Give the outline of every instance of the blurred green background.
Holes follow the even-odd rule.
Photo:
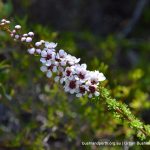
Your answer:
[[[99,70],[103,72],[108,80],[102,84],[110,89],[113,97],[122,102],[128,104],[135,115],[147,124],[150,123],[150,29],[150,4],[149,0],[128,0],[124,1],[116,0],[88,0],[84,1],[76,0],[12,0],[0,1],[0,18],[8,18],[16,24],[21,24],[24,32],[35,31],[37,40],[44,39],[44,40],[58,42],[58,48],[62,48],[71,54],[81,58],[83,63],[87,63],[89,70]],[[81,146],[82,141],[131,141],[137,141],[136,132],[129,127],[126,123],[114,118],[112,112],[108,111],[107,107],[103,101],[91,100],[87,98],[78,99],[71,95],[66,94],[61,86],[46,78],[44,74],[40,71],[40,65],[39,58],[28,55],[25,47],[12,41],[8,35],[0,30],[0,150],[10,149],[15,150],[26,150],[62,149],[66,150],[87,149],[109,149],[111,147]],[[141,146],[133,146],[129,149],[141,149]],[[121,149],[122,146],[117,146],[110,149]]]

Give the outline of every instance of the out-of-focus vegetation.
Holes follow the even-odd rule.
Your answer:
[[[129,127],[127,123],[113,117],[114,114],[111,113],[103,101],[91,100],[86,98],[79,99],[71,95],[67,95],[59,85],[48,79],[41,73],[40,68],[39,58],[33,57],[27,54],[25,47],[14,42],[4,32],[0,31],[0,149],[22,149],[41,150],[50,148],[53,149],[95,149],[98,147],[92,146],[81,146],[81,141],[98,141],[102,140],[121,141],[137,141],[136,132]],[[36,22],[32,22],[32,17],[38,17],[26,12],[31,6],[31,1],[23,1],[17,2],[25,9],[19,14],[16,9],[16,2],[8,1],[4,3],[0,0],[0,18],[4,17],[11,18],[23,27],[25,31],[33,30],[36,34],[36,39],[41,39],[58,42],[58,47],[64,49],[69,53],[81,58],[83,63],[87,63],[88,69],[93,70],[98,69],[103,72],[108,80],[102,84],[110,89],[112,97],[120,101],[129,105],[134,115],[141,119],[145,124],[150,123],[150,119],[149,115],[150,111],[150,55],[149,31],[147,28],[150,24],[150,9],[147,5],[144,10],[141,18],[131,35],[127,38],[118,38],[115,33],[105,35],[105,36],[94,34],[88,27],[81,31],[68,30],[59,30],[46,24],[42,25]],[[140,149],[140,146],[133,146],[131,147]],[[115,149],[120,149],[120,147],[115,147]]]

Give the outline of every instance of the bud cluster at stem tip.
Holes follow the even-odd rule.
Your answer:
[[[90,99],[94,96],[99,96],[99,92],[98,87],[100,82],[105,80],[106,79],[104,75],[98,71],[91,71],[87,70],[87,65],[85,64],[79,64],[80,60],[80,58],[76,58],[76,57],[66,53],[63,49],[56,51],[57,44],[52,42],[48,42],[43,40],[36,42],[33,45],[33,41],[34,33],[32,32],[21,34],[21,27],[20,25],[16,25],[13,30],[9,32],[10,36],[16,41],[30,43],[30,47],[27,49],[28,53],[32,55],[37,54],[41,56],[40,61],[42,65],[41,66],[40,70],[45,73],[48,78],[52,78],[53,77],[55,82],[59,82],[63,85],[65,92],[72,93],[70,94],[74,94],[78,97],[81,97],[87,94]],[[0,27],[8,27],[8,24],[10,24],[10,21],[3,19],[2,19],[0,23]]]

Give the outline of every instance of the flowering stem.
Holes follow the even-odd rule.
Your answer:
[[[33,55],[37,55],[37,54],[41,56],[40,60],[42,64],[41,71],[46,73],[46,76],[49,78],[54,77],[55,82],[61,81],[60,82],[64,87],[65,91],[71,93],[69,94],[74,94],[78,97],[85,96],[83,95],[88,94],[89,98],[94,97],[103,99],[106,103],[108,107],[112,112],[117,114],[116,118],[120,117],[120,119],[128,121],[129,125],[133,128],[137,130],[138,134],[137,135],[140,139],[144,140],[148,138],[150,138],[150,125],[145,125],[132,114],[130,110],[126,104],[119,103],[119,102],[112,98],[111,99],[110,93],[106,88],[102,87],[101,86],[98,90],[99,82],[104,80],[106,79],[104,75],[98,71],[90,71],[86,69],[86,64],[79,64],[80,59],[78,59],[75,57],[68,54],[63,50],[59,50],[59,52],[54,51],[57,44],[56,44],[52,42],[50,43],[42,40],[39,42],[34,43],[36,44],[32,44],[32,39],[35,33],[31,32],[21,35],[20,32],[21,27],[20,25],[16,25],[14,30],[12,31],[10,30],[9,25],[10,21],[3,19],[0,24],[0,29],[4,30],[5,31],[16,41],[23,42],[27,44],[29,54]]]

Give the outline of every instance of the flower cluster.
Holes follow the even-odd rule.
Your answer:
[[[23,34],[21,34],[21,26],[20,25],[16,25],[12,31],[9,31],[10,36],[16,41],[26,42],[27,43],[31,43],[34,36],[34,33],[32,32],[27,33]],[[6,30],[7,28],[10,23],[11,22],[5,19],[2,19],[0,22],[0,26],[3,27],[5,27]]]
[[[104,75],[98,71],[91,71],[87,70],[87,65],[85,64],[79,64],[81,58],[77,58],[71,55],[66,53],[62,48],[58,51],[56,51],[57,44],[52,42],[49,42],[42,40],[33,44],[32,38],[34,37],[34,33],[32,32],[27,33],[22,35],[20,31],[21,30],[21,26],[20,25],[16,25],[14,30],[10,31],[10,35],[15,39],[13,40],[18,40],[21,42],[31,43],[30,44],[28,49],[28,53],[32,55],[36,54],[40,55],[40,61],[42,64],[40,70],[45,73],[48,78],[52,78],[53,77],[55,82],[59,82],[63,85],[65,92],[67,92],[71,94],[75,94],[77,97],[81,97],[87,94],[89,98],[93,97],[94,96],[99,96],[100,92],[99,94],[98,86],[100,82],[105,80],[106,79]],[[2,23],[7,21],[5,21],[3,19]]]
[[[5,19],[2,19],[0,22],[0,26],[3,26],[11,24],[10,23],[10,21]]]
[[[20,25],[16,25],[15,27],[10,34],[13,39],[14,37],[15,42],[17,40],[22,42],[31,43],[34,36],[34,33],[32,32],[27,33],[23,34],[21,34],[20,29],[21,31],[21,26]]]
[[[65,51],[61,49],[60,49],[57,53],[55,49],[57,45],[58,44],[51,42],[42,41],[35,43],[35,48],[31,48],[27,51],[31,54],[37,53],[41,55],[41,56],[40,60],[42,64],[41,68],[40,68],[42,72],[45,72],[47,77],[49,78],[54,77],[55,82],[60,82],[63,86],[65,91],[70,93],[72,94],[76,94],[77,97],[81,97],[87,93],[90,98],[94,96],[99,96],[98,86],[100,81],[104,81],[105,79],[104,75],[98,71],[88,71],[87,69],[87,65],[85,64],[79,64],[81,58],[77,58],[71,55],[66,53]],[[43,46],[42,47],[42,48],[39,47]]]

